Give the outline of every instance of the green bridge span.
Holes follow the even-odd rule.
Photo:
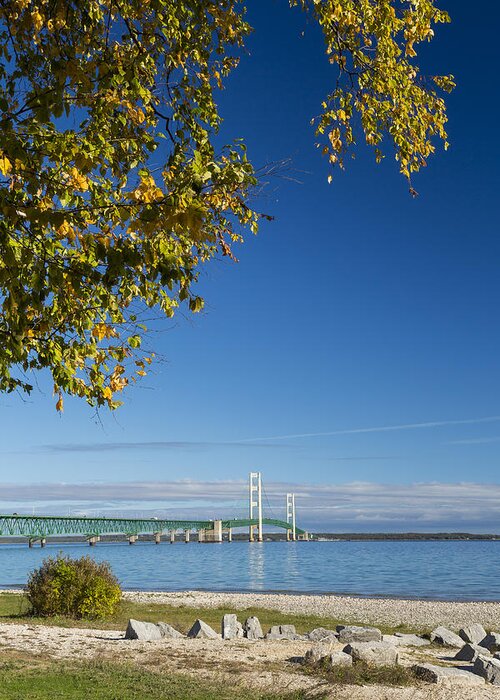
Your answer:
[[[189,539],[189,532],[197,531],[199,541],[214,542],[222,542],[222,533],[226,532],[230,541],[233,529],[246,527],[250,529],[250,539],[253,539],[253,528],[258,527],[259,519],[197,520],[173,520],[165,519],[92,517],[72,516],[51,516],[17,515],[0,515],[0,537],[9,537],[18,536],[27,538],[30,545],[39,540],[43,547],[47,537],[70,535],[77,535],[86,537],[91,545],[96,543],[101,535],[127,535],[130,543],[134,542],[140,534],[153,534],[158,544],[163,533],[170,532],[170,541],[173,542],[177,531],[184,531],[186,543]],[[279,519],[263,518],[261,524],[286,529],[288,540],[292,531],[292,524]],[[307,537],[307,532],[295,526],[295,534],[302,538]]]

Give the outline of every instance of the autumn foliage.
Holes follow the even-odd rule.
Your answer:
[[[256,232],[261,215],[253,209],[251,195],[258,180],[241,141],[217,149],[213,143],[221,121],[213,95],[238,62],[237,54],[250,30],[242,1],[232,0],[5,0],[0,7],[0,216],[0,391],[32,391],[34,373],[45,369],[51,373],[58,410],[62,410],[64,393],[83,398],[92,405],[116,408],[123,388],[145,375],[154,355],[143,344],[149,317],[171,317],[183,302],[194,313],[204,307],[193,287],[200,267],[218,254],[233,256],[232,247],[249,231]],[[344,166],[346,155],[361,136],[374,147],[378,161],[383,157],[382,140],[387,135],[404,177],[424,166],[438,138],[446,143],[444,102],[440,93],[453,87],[451,76],[422,78],[414,61],[418,43],[432,38],[434,25],[449,19],[431,0],[289,0],[310,14],[323,27],[327,60],[338,67],[338,78],[314,120],[319,145],[332,165]]]

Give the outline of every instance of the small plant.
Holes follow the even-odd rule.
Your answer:
[[[30,574],[24,593],[31,606],[31,614],[41,616],[63,615],[75,618],[102,619],[114,613],[121,598],[121,591],[118,581],[112,572],[108,562],[97,563],[87,555],[76,560],[61,554],[54,558],[50,557],[44,560],[40,568],[36,569]]]
[[[316,675],[324,678],[333,684],[344,685],[368,685],[372,684],[388,686],[405,686],[415,684],[415,677],[410,669],[398,665],[382,666],[370,665],[362,661],[355,661],[351,666],[331,666],[325,658],[310,666],[304,667],[304,672],[308,675]]]

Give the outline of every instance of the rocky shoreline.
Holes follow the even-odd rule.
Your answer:
[[[320,688],[329,699],[345,698],[346,685],[330,686],[328,680],[301,670],[306,666],[314,670],[315,664],[350,667],[360,662],[413,669],[414,683],[407,687],[379,685],[348,685],[351,700],[500,700],[500,633],[490,630],[500,630],[500,603],[452,603],[436,601],[356,598],[351,596],[200,592],[124,592],[123,599],[149,605],[159,604],[196,609],[221,608],[221,633],[198,618],[186,635],[174,629],[166,611],[158,613],[162,620],[157,623],[130,621],[126,631],[51,627],[30,624],[0,623],[0,648],[18,653],[27,653],[54,659],[126,661],[159,671],[163,669],[210,678],[231,678],[248,687],[314,692]],[[245,614],[245,610],[254,607],[325,618],[324,625],[298,635],[293,625],[282,624],[263,631],[253,611]],[[369,625],[412,627],[418,634],[399,632],[389,635]],[[342,625],[334,623],[332,618],[344,621]]]
[[[123,591],[123,599],[136,603],[165,604],[178,607],[209,608],[227,607],[236,610],[258,607],[293,614],[313,615],[337,619],[347,622],[396,627],[403,626],[430,630],[439,625],[444,625],[456,630],[478,622],[486,627],[500,628],[500,602],[482,601],[459,602],[416,599],[380,598],[369,598],[344,595],[276,593],[243,593],[200,591],[165,592],[149,591]],[[22,589],[0,589],[0,593],[22,594]]]
[[[310,641],[312,645],[303,656],[294,661],[319,671],[356,666],[360,661],[363,669],[381,667],[410,666],[415,677],[434,684],[449,686],[479,686],[489,683],[500,688],[500,633],[486,630],[479,622],[459,630],[459,635],[440,625],[428,637],[421,635],[397,633],[385,636],[379,628],[350,625],[336,625],[335,629],[319,627],[303,634],[297,634],[295,626],[290,624],[273,625],[265,635],[258,617],[250,616],[242,624],[234,613],[227,613],[222,616],[220,634],[203,620],[197,618],[185,636],[192,639],[229,640],[235,641],[244,639],[254,641],[262,640],[277,641]],[[164,639],[175,640],[185,637],[182,633],[166,622],[162,621],[156,623],[129,619],[124,639],[148,642]],[[435,648],[425,649],[431,657],[424,660],[417,655],[420,650],[433,644]],[[437,655],[435,647],[440,648]]]

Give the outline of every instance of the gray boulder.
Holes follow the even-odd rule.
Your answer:
[[[163,622],[157,622],[157,626],[160,632],[161,637],[173,639],[178,638],[183,638],[184,635],[167,623]]]
[[[372,665],[393,665],[399,663],[399,654],[397,648],[392,644],[385,642],[354,642],[345,646],[343,651],[351,656],[354,661],[363,661]]]
[[[280,625],[276,625],[271,627],[269,631],[265,636],[266,639],[281,639]]]
[[[305,636],[311,641],[318,642],[324,640],[335,641],[338,636],[335,631],[319,627],[314,629]]]
[[[277,639],[294,640],[303,639],[302,635],[297,635],[296,630],[294,625],[281,625],[277,626],[272,626],[268,633],[266,634],[265,639]]]
[[[337,628],[339,642],[343,643],[360,642],[380,642],[382,639],[382,635],[379,629],[370,627],[352,626],[347,626],[339,625]]]
[[[155,623],[138,621],[133,619],[129,619],[125,635],[125,639],[139,640],[144,641],[153,641],[161,639],[162,636],[159,628]]]
[[[225,614],[222,619],[221,625],[222,639],[233,639],[237,638],[238,629],[237,624],[238,623],[236,614]]]
[[[244,626],[245,636],[249,639],[260,639],[264,637],[261,626],[259,620],[256,616],[251,616],[245,621]]]
[[[456,660],[474,662],[479,655],[489,655],[489,652],[484,648],[478,645],[468,643],[461,648],[454,657]]]
[[[192,638],[211,639],[215,639],[220,638],[216,631],[207,624],[200,619],[197,619],[187,634],[188,637]]]
[[[478,656],[475,661],[473,668],[474,672],[483,678],[488,682],[494,685],[500,686],[500,661],[494,658],[483,656]]]
[[[309,664],[314,664],[329,656],[337,651],[332,644],[328,643],[317,643],[312,646],[305,654],[304,661]]]
[[[471,672],[456,668],[437,666],[428,663],[415,665],[413,668],[415,675],[422,680],[447,687],[456,686],[475,686],[485,684],[483,679]]]
[[[463,644],[463,639],[453,632],[442,626],[440,626],[433,630],[430,636],[431,642],[436,642],[436,643],[451,647],[462,648]]]
[[[402,641],[398,644],[406,646],[417,646],[417,647],[430,645],[430,641],[419,636],[414,634],[408,634],[400,633],[396,632],[394,636]]]
[[[496,647],[500,648],[500,634],[498,633],[491,632],[485,636],[479,643],[479,645],[488,649],[489,651],[496,650]]]
[[[335,651],[328,655],[327,656],[327,663],[333,666],[351,666],[353,663],[353,657],[345,652],[338,650],[340,651]]]
[[[418,647],[430,645],[430,641],[428,640],[413,634],[397,634],[393,635],[382,635],[382,641],[388,643],[392,644],[396,646],[413,646]]]
[[[244,636],[244,629],[242,624],[238,621],[236,623],[236,638],[243,638]]]
[[[476,623],[469,626],[463,628],[459,630],[459,636],[466,642],[472,644],[479,644],[487,635],[487,634],[484,628],[481,624]]]

